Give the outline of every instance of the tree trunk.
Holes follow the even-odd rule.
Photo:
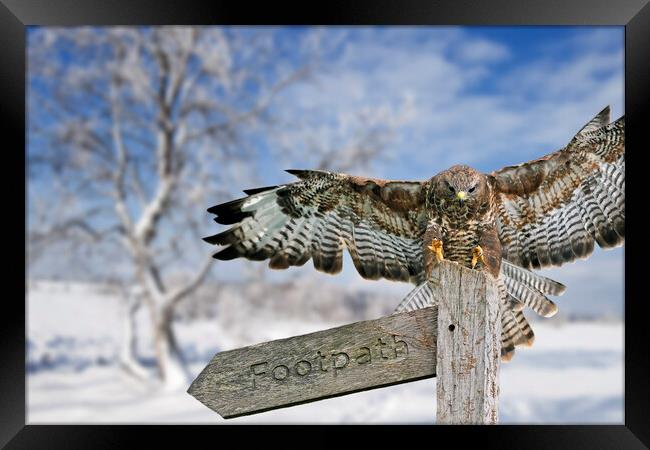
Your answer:
[[[135,294],[126,294],[123,321],[123,330],[122,343],[119,357],[120,367],[130,375],[142,381],[146,381],[150,379],[150,375],[144,367],[142,367],[137,358],[137,329],[135,317],[141,305],[141,299]]]
[[[178,345],[172,324],[173,315],[171,311],[166,309],[159,315],[159,319],[154,328],[154,332],[155,348],[157,363],[161,379],[165,388],[171,390],[181,387],[185,389],[192,379],[188,371],[180,348]]]

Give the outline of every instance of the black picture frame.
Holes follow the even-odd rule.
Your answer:
[[[650,95],[650,7],[647,0],[548,1],[522,0],[473,1],[469,0],[388,1],[368,0],[323,2],[316,5],[306,2],[282,7],[276,2],[243,3],[218,1],[176,0],[0,0],[0,112],[5,129],[4,222],[7,230],[5,241],[17,246],[11,255],[26,255],[14,236],[25,235],[27,176],[26,169],[23,198],[16,191],[20,183],[17,167],[25,164],[25,155],[18,148],[26,149],[25,107],[26,27],[32,25],[68,26],[75,25],[252,24],[374,24],[431,25],[625,25],[625,103],[628,167],[626,198],[632,204],[648,190],[642,174],[642,156],[649,148],[642,117],[646,117]],[[645,244],[641,238],[643,206],[628,208],[627,240],[625,253],[625,425],[608,425],[460,427],[447,426],[417,427],[408,430],[409,442],[417,442],[410,433],[434,432],[437,439],[478,439],[482,446],[505,448],[647,448],[650,444],[650,327],[646,325],[648,297],[643,274],[648,269],[644,262]],[[222,434],[211,427],[193,426],[26,425],[25,378],[25,306],[17,296],[25,279],[25,295],[27,260],[22,271],[5,252],[5,279],[13,287],[5,298],[0,329],[0,447],[20,449],[43,448],[114,448],[132,442],[136,437],[146,439],[150,446],[174,443],[174,436],[186,445],[198,438],[208,438],[217,446]],[[279,439],[287,432],[279,427],[263,427],[269,443],[303,446],[298,441]],[[314,435],[314,439],[333,442],[333,437]],[[231,430],[247,432],[247,428],[227,427]],[[25,211],[22,221],[16,219],[20,210]]]

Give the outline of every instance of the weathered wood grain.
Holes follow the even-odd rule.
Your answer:
[[[436,352],[436,308],[430,308],[392,315],[375,320],[365,321],[304,335],[259,344],[216,354],[208,365],[193,382],[187,392],[225,418],[229,418],[389,385],[435,376]]]
[[[500,346],[501,323],[500,319],[498,290],[495,279],[488,273],[473,270],[451,263],[443,264],[432,273],[432,279],[439,289],[435,289],[438,306],[437,358],[437,424],[496,424],[498,420],[498,410]]]

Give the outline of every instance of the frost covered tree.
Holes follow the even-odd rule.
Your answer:
[[[80,243],[68,238],[84,236],[110,254],[98,270],[104,278],[119,270],[136,288],[125,291],[135,304],[141,301],[148,309],[153,327],[156,360],[161,378],[171,386],[185,379],[182,360],[172,325],[174,309],[200,285],[209,271],[211,259],[200,239],[199,225],[206,206],[231,192],[223,187],[240,174],[216,169],[219,165],[235,168],[250,155],[240,131],[255,128],[276,93],[305,74],[304,67],[290,67],[280,70],[272,63],[273,42],[262,34],[201,27],[166,27],[158,28],[122,28],[40,29],[30,35],[29,60],[30,176],[39,182],[30,188],[34,205],[32,219],[39,218],[38,212],[48,211],[54,217],[30,221],[30,244],[39,252],[43,242],[62,241]],[[180,282],[170,283],[168,273],[177,273],[182,268],[188,268],[191,275]],[[48,195],[47,189],[54,189],[62,195]]]
[[[64,274],[74,264],[98,278],[117,280],[126,303],[125,344],[121,356],[123,366],[140,377],[148,376],[133,356],[136,334],[133,316],[140,306],[146,308],[151,324],[158,374],[166,387],[185,385],[188,376],[173,326],[174,311],[205,281],[211,269],[211,249],[201,241],[210,219],[204,209],[235,194],[240,188],[255,184],[255,139],[268,133],[283,136],[272,117],[273,104],[287,87],[310,80],[320,44],[317,31],[289,47],[292,58],[282,58],[288,49],[274,38],[275,29],[200,27],[114,27],[110,28],[38,28],[29,32],[28,75],[29,176],[28,257],[31,265],[49,255],[49,267]],[[371,159],[386,148],[386,132],[397,125],[392,114],[360,112],[356,129],[344,131],[346,146],[310,147],[319,167],[342,168],[332,161],[344,162],[346,170]]]

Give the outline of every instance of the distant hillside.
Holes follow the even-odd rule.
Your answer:
[[[257,283],[233,282],[204,285],[194,297],[183,304],[178,313],[178,319],[223,317],[240,314],[245,311],[257,315],[266,315],[285,318],[300,318],[307,321],[353,321],[371,319],[391,314],[401,299],[390,293],[385,293],[345,286],[319,283],[310,279],[300,279],[293,281],[274,283]]]

